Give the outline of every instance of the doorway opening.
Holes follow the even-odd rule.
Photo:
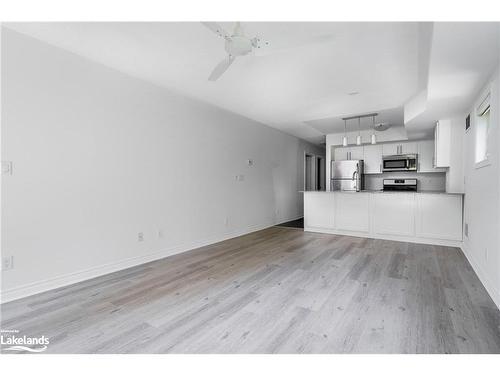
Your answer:
[[[316,190],[315,167],[315,157],[314,155],[305,153],[304,166],[304,190],[307,191],[312,191]]]
[[[320,156],[316,156],[316,190],[325,190],[325,160],[324,158]]]

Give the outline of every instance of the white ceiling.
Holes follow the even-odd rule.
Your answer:
[[[344,122],[341,116],[309,121],[306,123],[324,134],[327,134],[344,132]],[[404,126],[403,108],[399,107],[393,109],[377,111],[377,115],[375,118],[375,124],[382,123],[387,123],[393,126]],[[368,117],[366,118],[361,118],[358,124],[358,119],[352,119],[347,121],[346,124],[347,131],[357,131],[359,126],[360,131],[361,130],[373,129],[373,117]],[[366,113],[359,113],[360,116]]]
[[[352,115],[389,108],[400,108],[416,90],[418,69],[417,62],[418,23],[316,23],[289,22],[243,23],[246,35],[258,35],[271,43],[269,54],[262,56],[247,56],[238,59],[217,82],[209,82],[207,78],[213,68],[225,55],[222,40],[199,23],[181,23],[8,23],[7,27],[32,36],[132,75],[237,113],[305,139],[319,143],[326,132],[337,128],[326,125],[327,121],[311,121]],[[231,29],[232,23],[223,23],[224,28]],[[350,92],[360,92],[352,97]]]
[[[224,41],[200,23],[154,23],[123,23],[9,23],[5,26],[134,76],[250,118],[315,143],[323,142],[325,134],[343,131],[343,117],[373,112],[381,113],[376,122],[388,122],[395,126],[403,124],[403,106],[419,93],[421,113],[404,124],[412,137],[425,135],[435,120],[464,107],[485,81],[498,60],[498,29],[498,23],[415,23],[286,22],[242,23],[247,36],[258,36],[272,43],[264,56],[247,56],[239,58],[217,82],[206,80],[215,65],[225,56]],[[368,118],[361,124],[365,129],[372,124]],[[226,29],[231,30],[233,23],[221,23]],[[355,121],[348,124],[358,127]]]
[[[442,22],[433,24],[432,37],[428,65],[428,77],[427,84],[422,94],[425,98],[421,104],[421,113],[405,123],[410,138],[419,137],[426,132],[431,132],[435,122],[438,119],[461,114],[465,116],[465,112],[469,111],[472,102],[491,75],[499,62],[500,40],[500,24],[492,22]]]

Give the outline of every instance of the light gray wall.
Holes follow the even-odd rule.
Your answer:
[[[131,77],[68,52],[4,28],[2,35],[2,160],[13,160],[14,174],[2,178],[2,256],[14,255],[14,269],[2,273],[2,295],[6,300],[94,276],[272,225],[302,216],[303,163],[305,151],[324,156],[324,150],[251,120],[175,94],[167,90]],[[138,232],[144,232],[144,242],[138,242]],[[255,165],[247,166],[246,159],[253,159]],[[244,181],[235,180],[238,175],[244,175]]]
[[[499,307],[500,307],[500,175],[499,171],[500,149],[499,115],[500,111],[500,78],[498,69],[470,107],[471,119],[471,127],[464,137],[465,206],[464,211],[464,220],[468,225],[469,236],[464,238],[464,251],[481,279]],[[490,165],[482,168],[476,168],[474,161],[475,117],[475,110],[486,90],[491,90],[491,109],[489,139]]]

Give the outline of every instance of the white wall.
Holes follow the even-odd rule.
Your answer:
[[[500,308],[500,176],[499,169],[500,147],[499,117],[500,111],[500,75],[498,69],[470,107],[471,119],[471,127],[464,137],[465,202],[464,215],[464,222],[468,224],[469,236],[464,238],[463,250],[483,283],[496,303]],[[491,90],[491,117],[489,143],[490,160],[491,164],[485,167],[477,169],[474,162],[474,150],[475,110],[483,93],[489,89]]]
[[[324,150],[251,120],[187,98],[4,28],[2,34],[2,160],[13,160],[14,174],[2,177],[2,256],[14,255],[14,269],[2,273],[2,296],[4,301],[140,263],[302,216],[303,161],[305,151],[324,156]],[[144,242],[138,242],[138,232],[144,232]],[[246,159],[254,159],[254,166],[248,167]],[[236,175],[244,175],[244,181],[236,181]]]

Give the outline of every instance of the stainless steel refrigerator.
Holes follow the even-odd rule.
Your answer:
[[[364,189],[364,160],[347,160],[345,161],[331,161],[331,190],[350,191],[360,191]]]

